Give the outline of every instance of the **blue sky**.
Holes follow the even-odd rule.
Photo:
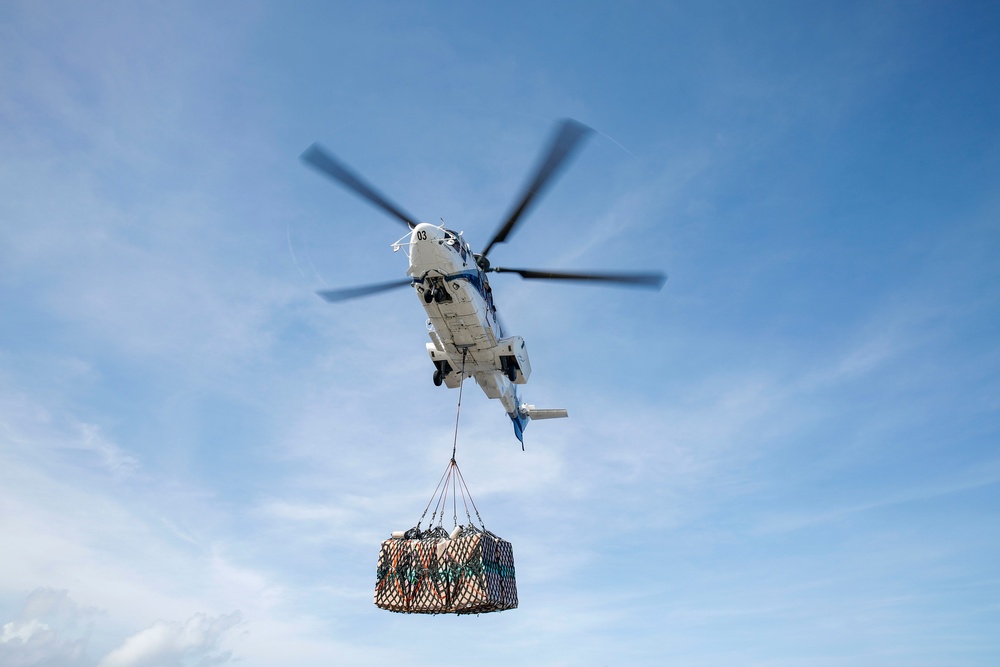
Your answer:
[[[988,2],[548,3],[78,3],[13,1],[0,9],[0,664],[112,667],[430,664],[473,656],[479,664],[612,665],[988,665],[1000,661],[1000,424],[1000,87],[1000,10]],[[470,618],[393,616],[371,604],[378,543],[417,520],[450,454],[456,393],[432,386],[421,304],[406,291],[334,307],[313,290],[403,277],[406,259],[390,251],[402,228],[304,167],[297,156],[318,139],[422,220],[444,220],[480,247],[499,224],[557,118],[576,117],[597,132],[514,236],[490,254],[495,264],[559,269],[664,270],[671,276],[661,293],[538,283],[497,275],[493,293],[508,327],[526,338],[534,370],[524,398],[542,407],[566,407],[571,419],[530,425],[522,454],[502,410],[471,387],[464,400],[458,458],[487,526],[513,543],[521,604],[515,611]]]

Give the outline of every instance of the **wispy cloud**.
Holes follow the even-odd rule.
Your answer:
[[[82,462],[94,469],[103,471],[119,479],[128,478],[139,468],[138,460],[121,447],[106,437],[98,425],[80,421],[59,408],[54,412],[20,392],[12,392],[0,384],[0,435],[5,440],[0,447],[0,451],[7,457],[54,463],[60,456],[64,459],[76,453],[83,455]]]

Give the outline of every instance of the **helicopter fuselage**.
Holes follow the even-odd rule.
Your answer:
[[[520,406],[515,385],[526,384],[531,372],[526,346],[521,337],[506,335],[499,321],[486,273],[480,268],[470,247],[461,234],[429,223],[420,223],[412,230],[407,243],[402,239],[394,245],[394,249],[407,248],[410,262],[408,273],[427,315],[427,328],[431,341],[425,346],[435,368],[433,378],[436,385],[457,388],[468,377],[473,377],[488,398],[499,400],[514,424],[519,439],[531,406]]]

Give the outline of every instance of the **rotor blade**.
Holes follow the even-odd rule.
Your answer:
[[[526,279],[540,279],[600,282],[619,284],[627,286],[644,287],[660,289],[667,278],[665,274],[657,272],[647,273],[573,273],[542,270],[519,269],[492,267],[489,271],[500,273],[516,273]]]
[[[407,278],[399,280],[350,288],[346,288],[327,290],[320,290],[316,292],[320,297],[329,302],[334,303],[367,296],[394,289],[412,284],[412,279]]]
[[[412,229],[418,224],[411,216],[400,208],[360,177],[322,148],[318,143],[314,143],[301,154],[301,159],[337,181],[342,185],[402,222]]]
[[[536,198],[541,195],[583,137],[593,130],[589,127],[571,119],[564,119],[558,127],[534,175],[524,190],[523,194],[505,221],[481,254],[485,257],[495,244],[503,243]]]

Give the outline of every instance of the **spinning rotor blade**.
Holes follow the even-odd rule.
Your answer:
[[[653,288],[659,290],[662,286],[666,279],[666,275],[662,273],[574,273],[539,270],[519,269],[496,267],[491,267],[489,272],[506,273],[516,273],[526,279],[542,279],[576,281],[601,282],[619,284],[624,286],[643,287]]]
[[[411,216],[397,206],[381,193],[323,149],[318,143],[314,143],[301,154],[300,158],[335,180],[348,189],[404,223],[411,229],[418,224]]]
[[[508,217],[481,254],[485,257],[495,244],[504,242],[519,220],[529,208],[537,196],[541,195],[551,180],[558,172],[579,142],[592,129],[572,119],[565,119],[560,124],[536,172],[526,187],[522,196]]]
[[[320,297],[329,302],[334,303],[367,296],[413,284],[410,278],[387,282],[350,288],[345,288],[329,290],[320,290],[316,292]]]

